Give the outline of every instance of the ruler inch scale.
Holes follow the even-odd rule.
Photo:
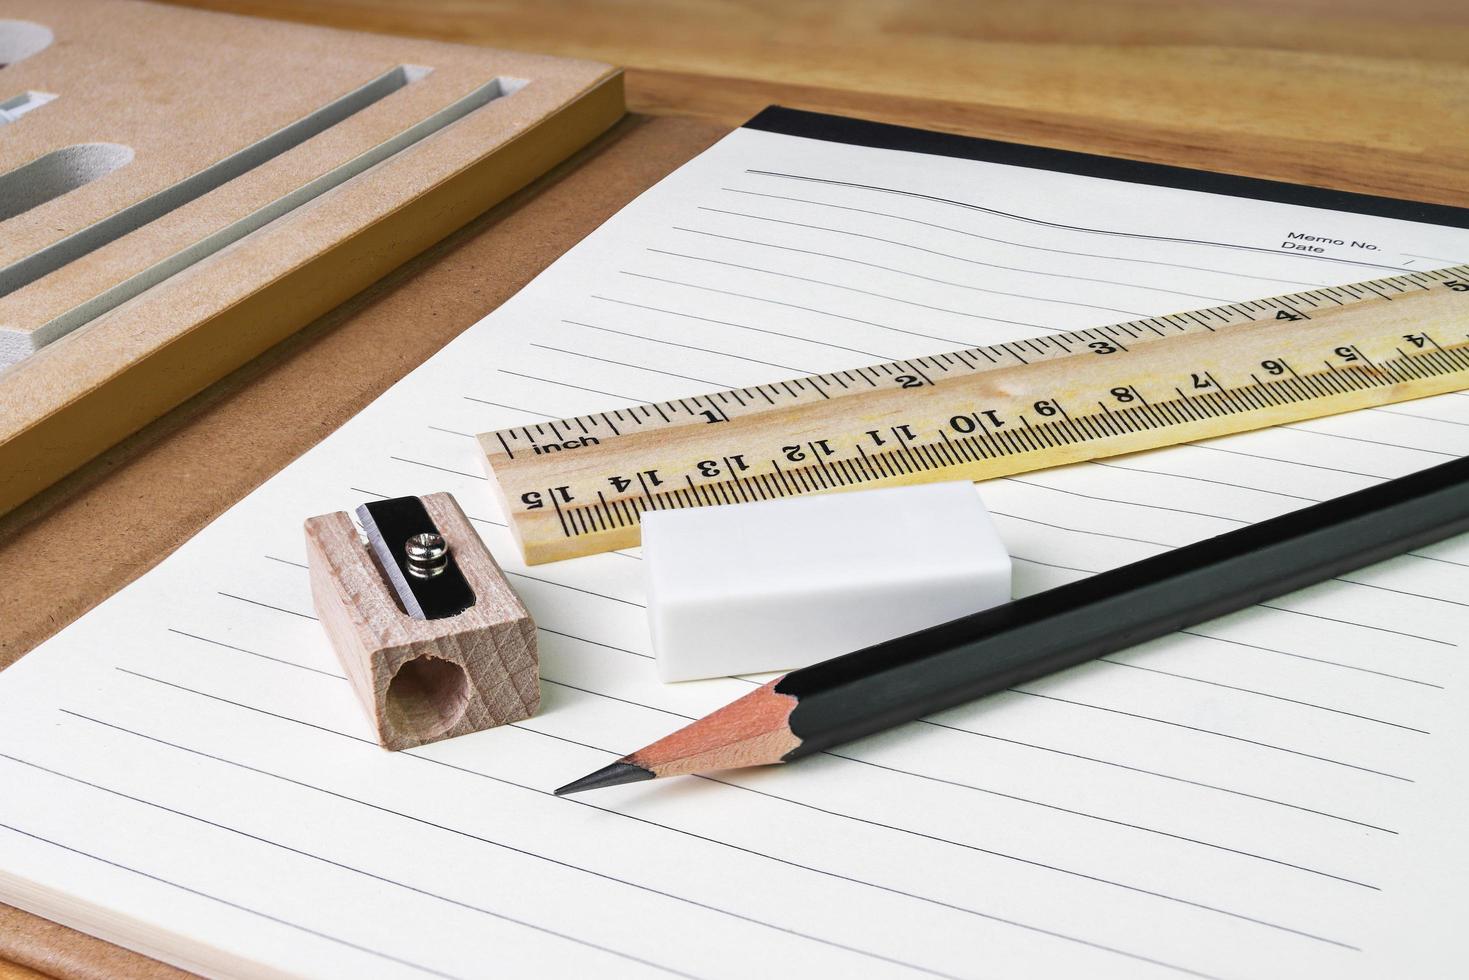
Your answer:
[[[486,467],[528,565],[634,546],[644,511],[709,506],[944,480],[980,480],[1173,445],[1469,388],[1469,264],[954,351],[480,433]]]

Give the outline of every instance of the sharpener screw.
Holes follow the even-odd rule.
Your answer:
[[[436,533],[420,533],[410,537],[405,544],[405,555],[409,574],[419,578],[432,578],[442,573],[447,566],[448,548],[442,536]]]

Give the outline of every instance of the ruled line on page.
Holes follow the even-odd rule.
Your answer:
[[[809,804],[794,800],[771,793],[745,786],[715,777],[699,777],[734,789],[749,792],[754,792],[769,798],[815,810],[829,816],[847,820],[856,820],[874,826],[897,833],[912,834],[930,839],[944,844],[977,850],[992,856],[1018,861],[1051,871],[1077,876],[1078,872],[1041,863],[983,848],[978,848],[956,841],[935,837],[895,826],[883,824],[851,814],[814,807]],[[1279,924],[1263,920],[1239,913],[1213,907],[1189,900],[1140,889],[1117,882],[1085,875],[1079,875],[1103,884],[1126,888],[1133,891],[1174,902],[1178,902],[1209,911],[1214,912],[1282,931],[1292,933],[1307,938],[1347,948],[1354,948],[1347,944]],[[126,732],[135,735],[163,743],[182,750],[204,755],[209,758],[235,765],[257,772],[261,772],[267,775],[272,775],[282,779],[288,778],[272,773],[266,773],[262,770],[256,769],[228,759],[199,752],[184,745],[180,745],[130,730],[114,724],[66,709],[62,709],[64,713]],[[611,755],[618,755],[617,751],[598,746],[585,745],[585,743],[575,743]],[[829,753],[834,757],[867,764],[873,764],[837,753]],[[303,786],[325,792],[331,792],[315,785],[302,783],[294,780],[287,780]],[[535,734],[557,738],[562,738],[551,733],[538,731],[534,729],[525,729]],[[134,673],[134,676],[145,678],[160,683],[170,683],[160,679]],[[248,708],[255,710],[250,706],[228,701],[235,706]],[[530,854],[532,856],[554,861],[554,859],[538,854]],[[519,784],[515,784],[518,788],[529,789],[535,788]],[[493,841],[484,840],[484,842],[500,846],[505,846]],[[456,833],[461,832],[450,828],[439,827],[439,829],[446,829]],[[197,693],[208,698],[212,696],[203,693],[191,691],[191,693]],[[804,938],[816,939],[820,942],[819,937],[804,936]],[[642,887],[629,882],[621,882],[625,884],[631,884],[635,887]],[[597,692],[584,691],[584,693],[593,694]],[[668,895],[667,897],[679,898],[679,896]],[[545,790],[535,790],[544,794]],[[588,869],[581,868],[577,870],[588,871]],[[332,793],[331,795],[340,796],[341,794]],[[872,884],[868,882],[859,882],[865,884]],[[360,802],[362,801],[350,800],[352,802]],[[761,855],[765,857],[772,857],[769,855]],[[644,705],[639,705],[643,707],[651,707]],[[525,727],[519,725],[515,727]],[[973,789],[975,787],[965,787]],[[373,804],[363,804],[371,806]]]
[[[761,295],[725,289],[659,276],[622,270],[623,274],[638,279],[680,287],[695,291],[721,295],[823,316],[873,327],[893,333],[942,342],[958,347],[974,346],[973,342],[955,337],[942,336],[904,328],[895,325],[844,314]],[[1009,322],[1014,325],[1036,329],[1036,324]],[[1008,322],[997,318],[988,318],[995,322]]]
[[[261,918],[279,925],[304,932],[312,936],[409,967],[416,971],[455,980],[454,975],[440,972],[420,964],[301,925],[257,909],[251,908],[101,856],[65,844],[1,821],[0,828],[70,853],[170,887],[220,905]]]
[[[1280,862],[1279,859],[1271,858],[1261,855],[1255,855],[1233,848],[1223,847],[1223,849],[1238,854],[1245,856],[1264,860],[1275,861],[1300,870],[1320,874],[1326,874],[1326,876],[1336,878],[1345,882],[1351,882],[1351,879],[1329,874],[1315,869],[1304,868],[1298,865],[1291,864],[1290,862]],[[1050,806],[1054,809],[1059,809],[1077,816],[1085,817],[1091,819],[1101,819],[1108,820],[1109,818],[1102,817],[1100,818],[1093,814],[1087,814],[1065,808],[1064,807],[1058,808],[1053,805],[1034,800],[1028,800],[1009,794],[1000,793],[999,795],[1022,802],[1034,805]],[[1175,834],[1166,834],[1169,836],[1182,840],[1186,840],[1203,846],[1216,847],[1222,847],[1218,844],[1185,837]],[[612,697],[602,692],[592,690],[588,688],[572,685],[573,689],[589,695],[603,697]],[[1137,830],[1153,833],[1160,833],[1155,829],[1133,824],[1122,824]],[[613,700],[618,700],[627,703],[649,708],[654,707],[652,706],[620,698],[613,698]],[[982,792],[993,793],[996,791],[980,787],[966,784],[969,789]],[[554,684],[560,684],[564,683],[555,680],[549,677],[544,677],[546,682]],[[683,715],[679,715],[686,720],[690,720],[691,716]],[[654,710],[664,710],[662,709],[652,708]],[[965,730],[963,729],[953,728],[956,730]],[[1122,823],[1117,821],[1109,821],[1113,822]]]
[[[845,875],[794,862],[711,838],[699,838],[709,842],[860,886],[874,888],[926,903],[940,906],[1021,929],[1051,938],[1077,943],[1134,960],[1164,967],[1170,970],[1211,980],[1221,980],[1214,975],[1152,958],[1145,955],[1100,944],[1054,930],[1012,920]],[[375,745],[371,741],[346,734],[323,726],[220,697],[124,668],[117,668],[120,672],[249,711],[258,712],[279,720],[306,726],[327,734],[349,739],[363,745]],[[552,791],[519,783],[474,770],[463,769],[411,750],[404,750],[403,755],[530,792],[550,796]],[[609,814],[645,823],[679,834],[690,834],[684,830],[625,813],[609,810],[587,801],[577,800],[571,802]],[[1324,939],[1333,945],[1345,945]]]
[[[1139,318],[1146,315],[1138,311],[1035,295],[998,290],[925,275],[909,270],[865,261],[846,256],[749,239],[740,239],[676,226],[674,230],[765,248],[810,255],[879,270],[930,283],[1036,302],[1055,303],[1115,313],[1131,318]],[[649,252],[699,262],[707,262],[772,275],[785,276],[789,274],[773,270],[738,264],[725,260],[662,249],[650,248]],[[879,298],[911,304],[912,301],[889,295],[872,293]],[[968,316],[979,315],[961,311],[942,310]],[[815,280],[801,280],[829,286],[833,284]],[[1086,281],[1078,277],[1067,277],[1075,281]],[[1038,328],[1040,324],[1029,324]]]
[[[1089,819],[1097,819],[1114,823],[1144,832],[1162,834],[1166,836],[1204,846],[1217,848],[1246,857],[1269,861],[1312,873],[1320,874],[1340,880],[1349,882],[1351,880],[1312,869],[1306,868],[1263,855],[1253,854],[1248,852],[1211,842],[1197,840],[1179,835],[1144,826],[1117,821],[1112,819],[1065,808],[1034,799],[1028,799],[1010,794],[998,793],[993,790],[968,784],[954,784],[962,785],[966,788],[975,791],[995,794],[1019,802],[1032,805],[1044,806],[1077,816]],[[569,684],[543,674],[541,682],[571,689],[590,696],[605,698],[649,710],[657,711],[664,714],[670,714],[687,721],[692,721],[694,716],[671,711],[657,706],[625,698],[620,698],[610,694],[587,687]],[[983,733],[973,732],[969,730],[949,725],[943,725],[926,718],[923,723],[938,725],[954,731],[961,731],[976,735],[982,735]],[[884,766],[890,770],[908,775],[923,778],[922,774],[891,766]],[[836,757],[850,759],[852,761],[865,762],[865,760],[837,753],[827,753]],[[1027,861],[1027,859],[1010,855],[1003,855],[993,851],[985,851],[989,853],[1015,860]],[[840,813],[833,811],[827,811],[839,816],[855,819],[860,819],[850,814]],[[912,832],[902,828],[891,827],[887,828],[902,832]],[[1370,826],[1357,821],[1347,821],[1362,826]],[[637,654],[630,651],[620,651],[639,656],[647,656],[643,654]],[[287,663],[276,658],[265,658],[273,660],[278,663]],[[967,846],[954,841],[944,841],[948,843],[956,844],[960,846]],[[1132,767],[1123,767],[1139,771],[1146,772],[1146,770],[1139,770]],[[610,749],[602,749],[605,751],[617,753]],[[163,682],[157,678],[148,678],[156,681]],[[250,653],[250,651],[240,650],[240,652]],[[1336,819],[1346,820],[1346,818],[1337,817]],[[301,666],[294,664],[286,664],[290,666]],[[1322,813],[1312,810],[1307,812]],[[341,680],[340,675],[327,675],[336,676]],[[1204,784],[1194,783],[1194,785],[1208,785]],[[1333,816],[1329,814],[1320,814],[1326,816]],[[1264,801],[1278,803],[1279,801],[1268,801]],[[1114,884],[1122,884],[1117,882],[1110,882]],[[1066,869],[1052,869],[1064,871]],[[1219,789],[1212,786],[1208,788]],[[581,638],[571,637],[576,640]],[[231,649],[241,649],[232,647]],[[1256,799],[1260,797],[1250,797]]]
[[[930,201],[1028,224],[1040,225],[1056,230],[1103,236],[1113,236],[1155,241],[1178,245],[1193,245],[1242,251],[1261,252],[1293,259],[1307,259],[1398,272],[1398,267],[1362,261],[1345,260],[1309,253],[1287,252],[1230,242],[1178,237],[1148,235],[1112,229],[1073,225],[1009,212],[999,209],[904,189],[872,185],[823,177],[751,169],[746,172],[752,175],[825,184],[835,184],[848,188],[876,193]]]
[[[62,709],[63,713],[113,730],[328,796],[344,802],[386,813],[428,828],[463,837],[476,842],[556,865],[718,914],[730,916],[810,941],[839,948],[864,956],[932,975],[948,976],[914,964],[877,954],[687,898],[535,852],[505,844],[486,837],[334,791],[330,789],[144,733],[78,712]],[[105,792],[113,793],[151,807],[161,805],[106,787],[98,786],[57,771],[35,766],[62,778],[72,779]],[[232,828],[208,821],[203,822],[269,844],[274,844]],[[189,819],[203,820],[199,817],[161,806],[170,813]],[[491,912],[486,913],[534,928],[539,927]],[[27,765],[35,764],[1,754],[5,758]],[[597,946],[601,950],[621,956],[619,951]],[[582,940],[556,933],[559,937],[578,942]],[[661,970],[668,969],[657,964],[647,963]]]
[[[922,220],[906,215],[790,195],[781,195],[742,188],[722,187],[723,191],[754,197],[771,199],[875,217],[887,218],[937,230],[950,232],[972,238],[1021,249],[1077,258],[1093,258],[1133,264],[1149,265],[1195,272],[1216,273],[1216,269],[1205,266],[1194,266],[1131,256],[1084,252],[1054,248],[978,234],[971,230]],[[1243,273],[1232,273],[1254,280],[1316,289],[1326,284],[1321,283],[1261,276],[1247,276]]]
[[[1038,276],[1165,293],[1216,304],[1230,302],[1224,297],[1184,292],[1146,284],[1082,276],[1067,272],[1003,265],[926,247],[909,242],[825,226],[730,210],[702,206],[698,209],[703,212],[808,229],[845,237],[877,242],[933,256],[998,270]],[[842,258],[828,253],[816,253],[787,246],[755,240],[733,239],[744,243],[820,255],[829,258]],[[675,230],[709,237],[732,238],[704,230],[675,226]]]
[[[675,975],[697,980],[696,976],[622,951],[603,946],[502,913],[427,890],[275,841],[214,821],[108,787],[11,755],[0,753],[0,758],[41,771],[58,778],[70,780],[95,791],[116,796],[141,805],[155,808],[183,819],[197,821],[206,825],[270,847],[278,848],[296,856],[321,863],[459,907],[579,944],[592,946],[600,951],[631,959],[643,965]]]

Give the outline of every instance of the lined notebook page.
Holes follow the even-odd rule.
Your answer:
[[[557,800],[549,791],[731,700],[759,679],[658,684],[649,655],[641,561],[636,549],[525,568],[481,471],[474,432],[829,370],[1449,264],[1469,257],[1469,230],[746,129],[738,131],[645,194],[528,287],[149,573],[0,675],[0,898],[200,971],[238,975],[485,976],[1211,977],[1449,975],[1462,960],[1464,761],[1469,755],[1463,638],[1469,625],[1469,541],[1453,540],[787,767],[645,784]],[[540,627],[544,708],[527,722],[402,753],[381,751],[312,613],[300,522],[378,497],[452,491],[506,569]],[[1452,395],[980,485],[1015,559],[1017,594],[1027,594],[1469,453],[1469,396]]]

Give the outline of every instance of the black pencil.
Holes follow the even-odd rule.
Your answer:
[[[1469,530],[1469,458],[1463,458],[789,673],[671,735],[557,790],[558,795],[659,777],[789,761],[1264,601]]]

